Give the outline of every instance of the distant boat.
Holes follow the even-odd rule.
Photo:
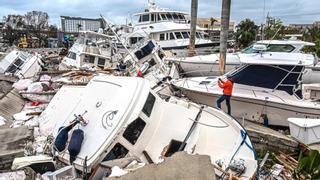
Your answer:
[[[122,35],[123,39],[128,46],[132,46],[143,38],[148,38],[153,39],[160,45],[162,49],[167,50],[187,49],[189,45],[190,31],[190,24],[186,13],[182,12],[169,10],[156,6],[154,2],[148,2],[148,7],[144,12],[133,14],[139,18],[137,24],[134,24],[131,32]],[[195,46],[198,49],[211,49],[215,46],[219,46],[219,42],[214,42],[210,40],[204,38],[204,29],[197,26]]]
[[[311,54],[316,44],[308,42],[297,40],[265,40],[263,41],[259,41],[237,53],[227,53],[226,60],[226,72],[227,72],[240,65],[241,61],[240,59],[243,58],[250,57],[248,58],[257,57],[258,59],[262,59],[260,55],[269,59],[273,58],[274,53],[278,59],[282,52],[284,56],[281,58],[285,58],[288,56],[292,57],[293,56],[287,53],[293,53],[297,55],[296,59],[297,58],[303,58],[309,59],[314,62],[313,65],[318,62],[318,58],[313,54]],[[175,58],[177,57],[169,58],[165,58],[165,61],[175,63],[181,68],[183,75],[188,76],[215,76],[220,75],[219,66],[219,54],[211,54],[207,55],[202,55],[191,57]],[[256,48],[266,45],[266,49],[262,51]]]
[[[100,162],[113,160],[125,157],[137,157],[140,161],[148,163],[159,163],[175,152],[183,150],[193,154],[199,154],[210,155],[212,164],[220,165],[222,169],[227,169],[228,172],[235,174],[239,171],[241,177],[247,179],[252,178],[257,169],[257,162],[252,144],[244,128],[235,120],[220,110],[208,107],[203,107],[185,100],[173,97],[165,100],[158,95],[156,90],[152,90],[148,80],[142,78],[130,77],[102,76],[95,76],[86,87],[73,86],[64,86],[58,92],[40,117],[40,131],[48,135],[52,132],[55,137],[60,127],[66,126],[79,115],[88,122],[86,126],[76,125],[73,129],[81,129],[84,133],[84,138],[80,152],[74,162],[75,168],[82,171],[85,164],[89,172],[95,173],[94,170]],[[69,164],[69,154],[67,150],[58,155],[59,160]],[[222,173],[215,171],[218,175]]]
[[[320,105],[317,101],[307,100],[303,98],[301,77],[305,67],[313,64],[312,60],[303,59],[298,56],[293,59],[286,59],[285,57],[295,56],[296,53],[288,53],[282,58],[275,56],[272,60],[260,59],[253,57],[240,58],[241,62],[241,66],[228,73],[235,82],[231,100],[232,112],[232,116],[239,119],[244,119],[261,123],[268,125],[283,126],[287,127],[288,123],[287,119],[291,117],[304,118],[320,118]],[[179,79],[172,82],[174,87],[179,89],[189,98],[193,101],[211,106],[216,106],[217,97],[221,95],[222,91],[217,84],[218,77],[208,77],[204,76],[191,78]],[[225,79],[225,76],[220,76],[220,78]]]
[[[14,50],[7,54],[6,53],[0,54],[0,73],[7,74],[11,74],[16,76],[20,78],[27,78],[34,77],[41,69],[41,64],[43,64],[41,60],[41,56],[38,54],[34,54],[34,55],[27,52],[16,50]]]

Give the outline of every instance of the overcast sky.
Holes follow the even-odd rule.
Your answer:
[[[60,26],[60,15],[73,16],[88,17],[92,18],[99,17],[99,14],[103,14],[112,24],[125,23],[127,18],[130,22],[130,14],[136,13],[144,10],[148,0],[0,0],[0,17],[10,14],[24,14],[29,11],[36,10],[48,12],[50,18],[49,23]],[[296,23],[311,23],[315,21],[320,21],[320,0],[265,0],[265,16],[269,11],[269,15],[280,18],[285,24]],[[246,18],[252,19],[258,24],[262,23],[263,19],[264,0],[231,0],[231,19],[237,23]],[[198,11],[198,17],[220,17],[221,9],[221,0],[198,0],[199,4]],[[190,8],[191,0],[155,0],[158,6],[190,13]]]

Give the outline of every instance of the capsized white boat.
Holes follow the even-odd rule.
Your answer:
[[[307,59],[313,62],[312,65],[314,65],[318,62],[318,58],[313,54],[308,51],[314,49],[315,44],[308,42],[296,40],[266,40],[262,41],[259,41],[252,45],[244,49],[240,52],[234,53],[227,53],[226,58],[226,73],[232,69],[241,65],[241,59],[257,57],[257,60],[262,60],[283,59],[298,59]],[[200,55],[192,57],[180,57],[182,58],[172,57],[164,58],[165,61],[174,63],[178,65],[182,71],[182,74],[188,77],[201,76],[215,76],[220,75],[219,66],[220,54],[210,54],[206,55]],[[258,49],[263,47],[264,45],[264,49]]]
[[[86,87],[72,86],[63,86],[50,103],[47,109],[40,116],[40,129],[42,134],[48,135],[52,133],[57,136],[59,127],[69,125],[69,122],[80,116],[88,122],[86,126],[77,125],[71,130],[80,129],[84,131],[84,138],[80,152],[73,164],[77,169],[82,171],[86,163],[88,170],[92,172],[100,162],[127,157],[138,157],[142,162],[151,163],[159,163],[176,151],[183,150],[191,154],[202,154],[209,155],[213,163],[234,174],[240,173],[242,178],[248,179],[254,176],[257,169],[257,162],[254,149],[244,128],[235,120],[220,110],[209,107],[203,107],[185,100],[172,97],[167,101],[161,99],[155,91],[150,88],[149,81],[143,78],[106,76],[95,76]],[[57,156],[62,162],[69,163],[69,152],[65,150]],[[221,175],[220,171],[215,173]]]
[[[247,57],[241,60],[243,64],[238,68],[228,73],[232,77],[235,82],[231,100],[232,116],[239,119],[245,119],[262,123],[269,125],[288,126],[287,119],[291,117],[308,118],[320,118],[320,102],[308,100],[303,98],[301,76],[304,70],[305,66],[310,66],[314,62],[301,58],[297,57],[293,59],[280,58],[276,58],[268,60]],[[200,77],[180,79],[172,81],[173,86],[179,89],[189,98],[193,101],[211,106],[216,106],[216,98],[221,95],[222,91],[217,84],[218,78],[226,79],[224,75],[219,77]]]
[[[34,77],[41,69],[41,64],[43,64],[41,60],[41,56],[38,54],[31,54],[23,51],[15,50],[14,50],[9,53],[0,55],[0,73],[11,74],[16,76],[20,78],[27,78]]]

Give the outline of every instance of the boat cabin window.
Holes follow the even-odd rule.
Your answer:
[[[117,143],[109,152],[105,157],[103,160],[103,161],[107,161],[117,159],[124,158],[126,156],[129,151],[124,146],[119,143]]]
[[[170,33],[170,40],[175,39],[175,37],[173,33]]]
[[[161,41],[165,40],[165,34],[161,33],[160,36],[159,40]]]
[[[166,15],[168,20],[172,20],[173,18],[171,14],[169,13],[167,14]]]
[[[182,35],[184,39],[190,38],[189,37],[189,36],[187,32],[182,32]]]
[[[161,14],[162,21],[163,20],[167,20],[167,18],[165,14]]]
[[[155,15],[154,14],[150,14],[151,18],[151,21],[155,21]]]
[[[101,68],[104,68],[106,60],[107,59],[101,58],[100,59],[99,57],[97,66]]]
[[[185,19],[184,15],[180,14],[178,15],[180,19],[185,20]]]
[[[140,16],[139,22],[145,22],[149,21],[149,14],[145,14],[145,15]]]
[[[178,15],[174,13],[173,15],[172,13],[173,19],[179,19]]]
[[[183,39],[183,38],[180,32],[175,32],[175,35],[177,39]]]
[[[235,83],[264,88],[281,90],[286,92],[291,95],[295,94],[299,97],[301,97],[300,91],[298,94],[296,90],[297,88],[297,83],[301,78],[301,73],[303,70],[303,66],[277,65],[250,65],[238,71],[235,72],[231,75]]]
[[[76,53],[72,52],[69,52],[67,56],[68,58],[76,60]]]
[[[152,112],[153,107],[156,99],[154,95],[150,93],[149,93],[148,97],[142,110],[143,114],[144,112],[149,118]]]
[[[201,34],[198,32],[196,32],[196,37],[200,39],[201,38]]]
[[[292,45],[286,44],[271,44],[267,47],[267,51],[274,52],[291,52],[295,49]]]
[[[17,58],[9,67],[7,70],[7,72],[11,73],[15,73],[19,70],[22,65],[23,65],[24,61],[19,58]]]
[[[161,21],[160,15],[158,13],[157,16],[157,21]]]
[[[153,50],[155,46],[152,41],[149,41],[147,45],[146,45],[142,48],[134,53],[135,55],[139,60],[145,57],[150,54],[151,54],[151,53]]]
[[[316,53],[316,49],[315,46],[304,46],[301,50],[301,52],[305,53],[312,54]]]
[[[172,139],[169,144],[167,151],[166,151],[164,156],[167,157],[169,157],[179,150],[179,149],[182,144],[183,146],[183,150],[186,145],[186,144],[183,145],[183,143],[183,142],[176,140]]]
[[[123,137],[133,145],[136,143],[144,128],[146,124],[139,116],[136,120],[129,124],[125,131],[124,130]]]
[[[94,64],[95,60],[95,56],[87,55],[85,55],[84,60],[85,63],[89,63]]]

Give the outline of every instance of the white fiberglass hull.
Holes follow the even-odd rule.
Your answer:
[[[275,126],[281,126],[288,127],[288,123],[287,119],[291,117],[304,118],[320,118],[320,107],[316,108],[307,107],[301,106],[296,106],[284,103],[278,103],[269,101],[265,101],[257,99],[248,98],[235,96],[231,96],[231,108],[232,116],[238,119],[243,119]],[[185,95],[190,99],[195,102],[215,107],[217,98],[221,94],[214,94],[214,93],[194,91],[189,89],[178,87],[182,90]],[[226,112],[226,106],[224,101],[222,104],[222,109]],[[263,114],[267,114],[267,119],[263,119]]]

